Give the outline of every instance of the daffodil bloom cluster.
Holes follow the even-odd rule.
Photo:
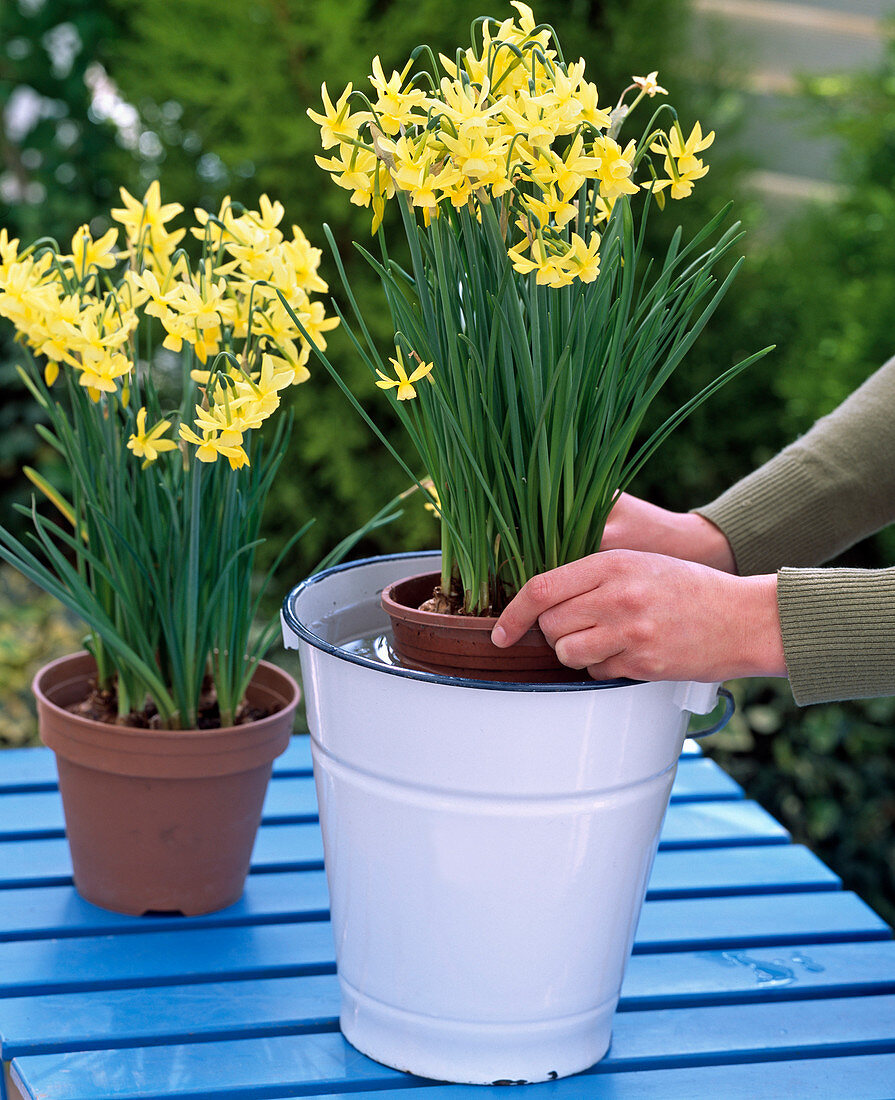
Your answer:
[[[308,379],[309,344],[290,312],[299,318],[306,334],[323,348],[326,333],[339,322],[325,315],[323,303],[310,297],[328,289],[318,273],[320,250],[313,248],[297,225],[288,237],[281,229],[284,207],[263,195],[257,211],[247,210],[226,199],[216,215],[198,209],[192,233],[203,258],[191,264],[183,247],[186,229],[171,229],[167,224],[184,210],[178,203],[162,204],[159,185],[154,181],[141,201],[122,189],[122,207],[111,210],[111,217],[123,227],[123,241],[114,226],[95,240],[87,224],[77,228],[68,253],[47,248],[19,250],[19,242],[0,236],[0,315],[10,320],[21,338],[44,364],[45,383],[54,385],[61,369],[68,369],[96,403],[105,395],[128,406],[141,351],[156,328],[167,351],[188,354],[196,366],[191,375],[201,386],[194,422],[178,424],[179,439],[194,446],[197,460],[210,463],[223,455],[235,469],[249,462],[243,438],[278,409],[281,389]],[[145,408],[140,408],[128,446],[149,464],[176,445],[167,435],[173,420],[161,417],[147,430]]]
[[[417,392],[413,384],[426,377],[432,382],[430,375],[433,368],[433,363],[420,363],[409,376],[399,348],[397,358],[389,358],[396,374],[393,379],[382,371],[378,370],[379,379],[376,383],[377,387],[384,389],[396,388],[396,397],[398,401],[411,400],[417,396]]]
[[[666,94],[655,73],[634,77],[613,107],[599,102],[597,86],[586,78],[584,61],[565,62],[550,28],[536,24],[531,8],[515,0],[516,17],[501,21],[481,20],[481,45],[458,50],[454,60],[441,54],[439,68],[414,70],[413,60],[387,77],[377,56],[373,62],[369,95],[349,85],[333,103],[325,84],[322,89],[323,111],[307,111],[320,128],[325,155],[316,159],[357,206],[372,208],[374,234],[380,226],[387,200],[402,194],[427,225],[447,207],[476,209],[486,203],[498,203],[513,268],[553,288],[597,279],[600,267],[600,231],[618,198],[648,191],[663,199],[666,188],[673,199],[684,199],[708,169],[697,155],[709,147],[715,134],[703,135],[699,122],[686,138],[671,108],[666,130],[654,124],[640,141],[618,142],[621,124],[642,99]]]
[[[271,579],[255,575],[264,504],[288,445],[291,417],[283,408],[284,390],[307,379],[311,341],[321,350],[338,319],[327,316],[319,296],[328,289],[318,272],[321,255],[296,225],[284,228],[284,206],[262,195],[256,210],[225,199],[216,213],[197,209],[191,226],[177,227],[182,205],[163,202],[157,181],[139,199],[123,189],[106,229],[81,224],[62,248],[45,239],[26,248],[0,229],[0,314],[31,353],[19,372],[42,411],[41,434],[66,464],[67,490],[63,492],[38,471],[24,470],[51,509],[26,509],[29,539],[0,526],[0,557],[63,602],[85,624],[99,688],[116,695],[120,723],[194,729],[213,699],[222,725],[238,724],[248,683],[278,631],[276,622],[256,630],[256,591]]]
[[[652,209],[687,197],[708,169],[703,157],[715,138],[699,124],[682,126],[656,71],[633,76],[616,100],[602,101],[581,60],[566,60],[556,36],[521,0],[512,0],[512,17],[475,19],[471,44],[448,58],[420,45],[403,68],[390,72],[374,57],[369,88],[348,87],[334,97],[323,85],[323,109],[307,112],[319,126],[324,153],[316,159],[357,206],[370,209],[380,255],[360,249],[379,278],[391,317],[396,356],[384,360],[346,280],[346,291],[360,326],[352,344],[399,420],[421,464],[416,472],[352,394],[334,364],[319,356],[368,425],[429,500],[440,521],[441,592],[468,614],[496,614],[529,578],[599,550],[603,528],[613,503],[672,429],[751,359],[728,368],[643,439],[639,434],[649,405],[684,359],[729,286],[738,264],[719,276],[720,263],[740,238],[736,225],[724,228],[725,208],[689,237],[675,230],[662,256],[644,225]],[[407,259],[400,265],[387,238],[396,222],[405,237]],[[621,134],[637,107],[645,107],[640,135]]]

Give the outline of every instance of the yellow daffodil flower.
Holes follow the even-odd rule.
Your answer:
[[[156,179],[149,186],[142,200],[138,200],[122,187],[120,193],[124,207],[111,209],[111,217],[124,226],[128,241],[132,246],[139,247],[146,244],[161,256],[168,257],[182,238],[186,230],[179,230],[172,233],[165,228],[165,223],[184,210],[180,203],[161,204],[159,183]]]
[[[684,139],[682,131],[677,123],[667,134],[661,134],[659,138],[650,145],[650,151],[664,154],[664,168],[667,178],[657,181],[651,185],[654,191],[660,191],[668,186],[672,199],[681,199],[689,197],[692,192],[694,182],[706,175],[709,169],[696,154],[710,147],[714,140],[714,131],[703,137],[700,122],[696,122],[688,138]]]
[[[439,196],[436,190],[436,180],[431,171],[431,166],[427,163],[420,164],[409,162],[398,166],[393,174],[396,186],[407,193],[413,205],[419,207],[433,209],[438,206]]]
[[[170,421],[165,419],[161,420],[147,432],[146,427],[146,419],[147,411],[145,407],[141,407],[137,414],[136,423],[136,432],[129,437],[126,446],[138,457],[144,457],[143,469],[156,460],[159,454],[176,448],[176,443],[169,439],[161,438],[171,425]]]
[[[327,159],[319,156],[315,157],[316,162],[323,168],[330,172],[335,183],[346,190],[352,191],[351,203],[363,207],[369,206],[374,192],[383,188],[380,179],[385,176],[388,181],[386,188],[391,187],[391,182],[387,172],[377,172],[378,160],[374,152],[342,144],[339,149],[339,156]]]
[[[263,231],[268,234],[272,244],[278,244],[282,239],[282,235],[277,228],[285,213],[284,205],[278,201],[271,201],[268,195],[264,192],[259,199],[259,212],[252,211],[246,214],[245,218],[254,223]]]
[[[611,124],[610,112],[598,107],[598,92],[596,84],[588,82],[582,78],[574,94],[580,108],[579,117],[580,121],[586,123],[594,130],[607,130]]]
[[[221,456],[226,457],[232,469],[236,470],[250,463],[242,444],[242,434],[238,432],[226,432],[218,433],[213,430],[203,430],[202,438],[186,425],[181,425],[178,430],[182,439],[196,446],[196,458],[203,463],[213,463]]]
[[[220,247],[224,234],[228,233],[232,234],[235,220],[232,211],[232,200],[228,194],[222,201],[217,215],[212,218],[207,211],[201,208],[194,208],[194,215],[197,225],[191,229],[192,236],[201,241],[207,241],[210,248],[214,250]]]
[[[380,59],[377,55],[372,62],[372,74],[369,79],[378,97],[374,105],[374,113],[382,130],[389,135],[397,135],[404,125],[413,121],[413,111],[424,107],[426,96],[422,90],[413,88],[402,90],[403,83],[412,65],[410,60],[401,72],[393,71],[390,77],[386,80]]]
[[[675,163],[670,157],[666,157],[664,167],[669,178],[658,180],[652,185],[654,191],[660,191],[667,187],[672,198],[677,200],[689,197],[692,193],[694,182],[707,174],[709,169],[702,161],[696,158],[691,158],[689,162],[690,166],[687,171],[681,171],[679,162]]]
[[[440,83],[440,96],[427,99],[426,105],[429,109],[442,114],[452,123],[452,133],[461,129],[468,133],[488,131],[495,116],[499,115],[507,101],[504,95],[492,101],[490,83],[486,78],[478,87],[460,80],[443,77]]]
[[[116,248],[118,231],[113,227],[95,242],[87,224],[82,224],[71,239],[72,257],[77,277],[82,280],[90,273],[91,269],[102,269],[107,270],[115,267],[117,261]]]
[[[622,194],[636,194],[639,188],[632,182],[631,177],[636,146],[632,139],[623,150],[613,138],[598,136],[594,141],[593,152],[598,161],[596,175],[600,182],[600,194],[607,199],[613,199]]]
[[[317,274],[322,255],[322,249],[311,246],[307,238],[299,226],[292,225],[292,241],[284,241],[282,248],[282,256],[293,284],[300,286],[308,293],[326,293],[329,285]]]
[[[413,383],[429,376],[430,383],[434,381],[430,376],[434,363],[421,363],[408,377],[403,360],[403,356],[399,348],[397,358],[390,358],[390,362],[395,370],[396,378],[391,378],[382,371],[377,369],[380,380],[376,381],[376,386],[383,389],[397,388],[396,398],[400,401],[411,400],[418,395]]]
[[[575,274],[566,263],[564,254],[549,248],[542,238],[536,238],[531,244],[529,257],[522,255],[528,246],[528,241],[524,240],[518,245],[508,250],[514,269],[524,275],[535,271],[537,284],[558,288],[569,285],[574,281]]]
[[[556,166],[556,184],[559,189],[563,202],[568,202],[573,195],[577,193],[588,176],[599,170],[600,163],[595,157],[585,155],[583,138],[579,133],[571,145]]]
[[[67,359],[71,346],[71,326],[76,325],[80,310],[80,302],[76,295],[72,295],[61,299],[52,314],[47,314],[42,334],[32,334],[32,346],[35,353],[47,359],[45,378],[48,386],[52,386],[58,376],[59,364]]]
[[[715,137],[714,131],[703,137],[701,125],[697,120],[688,138],[684,139],[682,131],[677,123],[667,134],[662,134],[660,138],[650,146],[650,151],[667,154],[677,162],[677,170],[681,173],[686,173],[702,165],[697,160],[696,154],[703,151],[711,146]]]
[[[541,245],[539,241],[530,242],[526,237],[515,246],[508,249],[508,254],[515,270],[522,274],[528,274],[538,268],[538,261],[524,254],[531,247],[533,251],[535,244]]]
[[[319,301],[306,301],[300,308],[296,308],[295,303],[290,303],[301,321],[308,335],[315,346],[321,350],[326,350],[327,342],[322,333],[332,330],[340,323],[338,317],[326,317],[323,303]]]
[[[80,372],[79,384],[87,389],[94,401],[98,401],[100,392],[115,393],[117,389],[117,380],[130,374],[134,366],[123,353],[90,349],[90,351],[84,353],[81,360],[77,365]]]
[[[145,313],[163,320],[173,317],[173,304],[180,300],[180,284],[170,285],[168,279],[161,285],[155,273],[148,269],[140,273],[134,273],[131,280],[138,290],[144,295]]]
[[[553,120],[557,134],[564,135],[572,133],[582,120],[584,106],[577,93],[584,83],[585,62],[582,58],[576,63],[569,65],[566,71],[559,67],[555,67],[548,86],[538,99]],[[593,112],[599,123],[598,128],[606,128],[609,124],[609,116],[604,112]],[[591,89],[585,89],[585,97],[589,95]],[[593,92],[594,98],[596,91],[595,86]]]
[[[540,198],[525,195],[523,202],[526,213],[534,216],[541,227],[550,224],[561,229],[577,216],[578,211],[576,206],[572,203],[564,201],[554,187],[550,187],[542,192]],[[524,219],[520,219],[520,226],[529,236],[533,235],[524,223]]]
[[[511,186],[511,180],[507,177],[506,154],[510,142],[503,135],[461,130],[457,137],[443,132],[442,141],[450,153],[453,166],[477,186],[490,186],[497,189],[492,193],[499,195],[503,188]]]
[[[572,233],[570,250],[563,259],[564,268],[571,271],[580,282],[587,283],[594,281],[598,276],[600,268],[599,248],[601,243],[599,234],[593,233],[587,242],[576,233]]]
[[[320,88],[324,106],[323,115],[308,108],[306,114],[320,127],[322,146],[325,150],[331,148],[342,142],[354,140],[357,136],[359,126],[370,118],[369,113],[365,112],[351,116],[349,112],[349,101],[354,87],[349,83],[333,106],[325,82]]]
[[[593,225],[596,227],[608,221],[615,203],[615,198],[607,199],[597,195],[594,202],[595,209],[594,210]]]
[[[2,280],[6,268],[18,259],[18,253],[19,239],[14,239],[9,237],[7,229],[5,227],[0,230],[0,280]]]
[[[511,131],[522,136],[522,146],[539,153],[549,150],[563,127],[562,120],[555,112],[548,111],[541,99],[530,94],[525,89],[505,109],[504,116]],[[507,139],[512,141],[512,133]]]
[[[184,341],[191,345],[200,361],[205,363],[209,356],[220,350],[223,326],[232,324],[236,319],[236,305],[231,296],[225,279],[203,279],[201,287],[185,283],[176,283],[176,294],[165,295],[171,311],[160,316],[166,335],[163,346],[169,350],[179,351]]]
[[[18,328],[27,333],[47,313],[51,312],[58,299],[58,291],[44,282],[51,262],[50,254],[45,254],[38,261],[29,256],[9,265],[0,288],[0,316],[6,317]]]
[[[256,380],[263,392],[278,391],[290,385],[298,384],[306,380],[309,376],[309,372],[285,357],[266,353],[262,357],[262,369]]]
[[[658,73],[655,69],[645,77],[633,76],[632,79],[633,83],[639,87],[643,93],[652,98],[657,94],[664,95],[668,94],[667,89],[659,85],[657,79]]]

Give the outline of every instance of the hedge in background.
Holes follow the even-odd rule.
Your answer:
[[[36,708],[31,691],[31,682],[38,669],[50,660],[83,649],[84,628],[69,615],[55,599],[43,593],[10,567],[0,564],[0,707],[0,748],[38,745]]]

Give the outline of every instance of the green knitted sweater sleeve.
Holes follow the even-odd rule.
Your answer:
[[[741,576],[778,571],[778,603],[788,672],[795,699],[800,704],[895,693],[895,570],[816,569],[820,564],[895,519],[895,362],[892,358],[837,409],[765,465],[739,482],[715,501],[697,511],[717,525],[728,538]]]

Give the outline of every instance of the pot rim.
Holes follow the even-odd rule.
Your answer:
[[[93,662],[93,656],[86,650],[78,650],[54,659],[41,666],[32,678],[31,691],[35,700],[55,714],[78,718],[83,722],[96,724],[125,743],[129,740],[136,742],[152,738],[161,743],[182,744],[189,738],[195,742],[220,740],[247,732],[247,726],[268,722],[291,708],[296,708],[301,698],[301,689],[295,677],[275,663],[262,659],[257,663],[268,674],[272,673],[282,677],[284,686],[288,689],[289,697],[286,703],[270,714],[253,722],[223,727],[172,729],[150,729],[134,726],[122,726],[101,722],[82,716],[74,716],[47,695],[41,684],[48,672],[76,660]]]
[[[510,692],[536,693],[602,690],[635,685],[643,682],[626,678],[555,683],[494,681],[452,676],[387,665],[364,656],[346,651],[315,634],[295,613],[294,604],[304,591],[334,574],[385,561],[400,561],[427,557],[435,559],[441,556],[439,550],[403,552],[370,557],[341,563],[311,575],[292,588],[284,599],[282,606],[282,615],[285,625],[307,644],[338,659],[386,674],[403,678],[430,682],[448,686]]]

